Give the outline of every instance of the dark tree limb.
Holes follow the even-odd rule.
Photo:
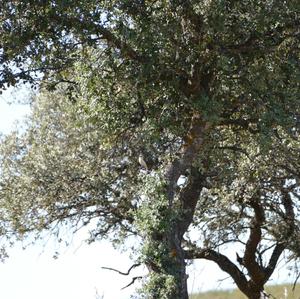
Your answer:
[[[239,268],[224,255],[215,251],[211,249],[204,249],[194,248],[191,250],[186,250],[185,253],[185,258],[188,259],[204,259],[212,261],[216,263],[221,269],[222,270],[230,275],[233,279],[241,291],[242,291],[246,294],[249,293],[249,289],[248,282],[245,276]]]
[[[258,263],[256,259],[256,255],[257,249],[262,237],[262,232],[261,228],[265,220],[264,211],[260,203],[258,198],[252,198],[249,204],[252,208],[254,212],[254,217],[252,221],[252,225],[250,229],[250,234],[248,240],[246,244],[245,251],[243,258],[243,264],[246,268],[250,276],[254,283],[260,285],[264,281],[265,275],[262,267]],[[256,196],[259,197],[259,195]]]
[[[297,276],[293,284],[292,290],[294,291],[296,287],[298,279],[300,278],[300,271],[297,275]]]
[[[137,264],[134,264],[129,268],[127,272],[123,272],[113,268],[107,267],[101,267],[102,269],[109,270],[116,272],[121,275],[126,275],[126,276],[130,274],[131,270],[141,265],[140,263],[135,263]]]
[[[127,272],[123,272],[113,268],[107,267],[100,267],[103,269],[112,271],[116,272],[121,275],[128,276],[130,274],[131,270],[141,265],[140,263],[135,263],[137,264],[134,264],[129,268]],[[121,290],[123,290],[134,284],[137,279],[140,279],[144,277],[142,276],[135,276],[137,277],[133,277],[130,283],[121,288]]]
[[[280,257],[285,248],[284,244],[282,243],[278,243],[280,244],[276,244],[276,245],[269,260],[267,267],[264,270],[265,275],[264,282],[267,282],[270,277],[273,273]]]
[[[123,290],[134,284],[137,279],[141,279],[144,277],[142,276],[135,276],[137,277],[133,277],[131,282],[125,286],[120,289]]]
[[[189,181],[188,183],[180,193],[179,197],[182,207],[183,214],[177,225],[178,225],[179,229],[179,233],[182,239],[184,234],[187,230],[193,219],[193,218],[198,200],[205,181],[206,176],[200,173],[198,169],[191,167],[191,173],[188,179]]]

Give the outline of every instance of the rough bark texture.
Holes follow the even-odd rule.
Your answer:
[[[187,278],[186,270],[185,253],[182,247],[183,235],[187,230],[192,221],[196,206],[198,200],[206,177],[197,170],[192,167],[193,163],[197,157],[204,141],[204,137],[209,127],[208,123],[203,122],[200,115],[197,114],[192,117],[190,129],[184,145],[181,150],[180,157],[172,162],[167,169],[165,174],[166,186],[166,192],[168,203],[168,209],[170,213],[175,207],[175,205],[180,205],[180,214],[176,222],[172,223],[169,231],[164,236],[153,236],[153,242],[160,241],[167,243],[170,253],[172,266],[168,270],[168,274],[174,276],[177,282],[175,291],[167,298],[178,299],[188,299]],[[178,178],[187,171],[191,172],[187,178],[187,184],[179,193],[175,193],[178,188]],[[149,265],[148,268],[155,272],[160,271],[155,265]]]
[[[171,246],[175,246],[174,247],[176,254],[175,256],[180,270],[180,279],[182,288],[181,297],[179,298],[188,298],[187,281],[187,277],[185,269],[186,267],[185,256],[184,251],[182,248],[182,242],[184,233],[186,232],[193,219],[194,214],[197,202],[199,198],[201,190],[202,190],[204,177],[198,172],[192,170],[192,172],[190,180],[186,187],[182,191],[179,197],[180,202],[181,200],[182,211],[182,215],[180,219],[174,226],[171,232],[170,239]]]

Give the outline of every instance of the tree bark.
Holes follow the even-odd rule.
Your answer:
[[[251,290],[249,295],[246,296],[250,299],[261,299],[265,297],[262,297],[263,291],[264,290],[259,291],[255,290],[252,291]]]
[[[187,186],[180,192],[179,197],[181,213],[179,218],[172,228],[169,236],[169,240],[178,269],[176,275],[178,275],[179,280],[178,289],[179,298],[184,299],[188,299],[187,277],[186,270],[186,265],[184,252],[182,245],[183,235],[187,230],[192,221],[196,206],[198,200],[202,189],[204,178],[197,171],[193,170],[192,165],[200,150],[204,141],[204,134],[209,127],[207,123],[202,122],[201,116],[197,114],[193,116],[190,130],[187,137],[187,141],[183,148],[182,152],[181,159],[177,160],[172,163],[167,171],[166,176],[168,185],[167,190],[167,195],[169,203],[169,208],[173,209],[175,193],[179,177],[189,169],[191,172]]]
[[[199,113],[192,116],[190,129],[186,138],[186,142],[182,147],[179,158],[175,159],[167,168],[165,175],[166,186],[165,191],[167,205],[165,213],[160,216],[163,218],[172,215],[176,215],[174,219],[169,220],[168,227],[164,233],[154,233],[151,237],[153,243],[164,244],[167,254],[161,257],[160,263],[155,262],[147,264],[150,271],[159,275],[166,275],[173,278],[175,282],[171,291],[166,295],[164,292],[164,298],[173,299],[188,299],[187,279],[185,253],[182,247],[183,236],[187,230],[192,221],[197,203],[200,197],[200,193],[204,184],[205,179],[205,175],[201,174],[196,168],[193,168],[193,164],[199,153],[204,141],[204,137],[209,127],[208,123],[203,122]],[[185,187],[178,191],[178,179],[183,174],[186,176],[187,182]],[[160,299],[155,292],[151,299]],[[188,170],[189,175],[185,175]]]

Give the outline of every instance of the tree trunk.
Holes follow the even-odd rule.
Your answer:
[[[248,298],[251,299],[262,299],[267,298],[264,294],[262,290],[261,291],[255,290],[253,291],[251,293],[251,290],[248,294],[248,295],[246,294]]]
[[[263,282],[259,283],[256,283],[252,280],[251,279],[248,283],[247,289],[245,290],[240,290],[250,299],[260,299],[269,298],[265,295],[264,290],[264,284]]]
[[[181,241],[176,231],[172,229],[172,230],[159,235],[153,235],[149,242],[152,249],[153,247],[153,253],[152,258],[148,253],[148,262],[146,263],[150,273],[149,277],[149,281],[147,284],[147,298],[156,299],[188,299],[187,277],[186,272],[186,264],[183,250],[181,246]]]
[[[200,150],[203,144],[205,135],[210,128],[210,124],[205,122],[198,113],[194,113],[191,122],[190,128],[184,144],[181,149],[179,157],[172,161],[168,166],[164,175],[165,183],[161,189],[161,184],[158,184],[157,194],[160,196],[157,200],[154,213],[156,215],[154,220],[147,233],[145,248],[147,248],[146,255],[146,264],[150,272],[149,281],[146,286],[146,290],[147,298],[156,299],[188,299],[187,277],[186,270],[185,253],[182,247],[183,236],[193,219],[196,206],[198,200],[205,180],[205,175],[202,175],[197,168],[193,169],[193,163],[198,156]],[[177,183],[180,176],[185,173],[189,170],[186,186],[179,191]],[[152,193],[150,197],[155,198],[155,194]]]
[[[181,239],[178,235],[178,232],[173,232],[170,239],[171,249],[171,257],[174,261],[175,266],[173,275],[175,275],[177,282],[177,288],[176,292],[178,295],[178,297],[170,297],[173,298],[188,299],[187,277],[186,270],[186,264],[184,256],[184,252],[181,245]]]
[[[247,296],[249,299],[263,299],[261,297],[261,293],[259,292],[253,292],[251,295]]]

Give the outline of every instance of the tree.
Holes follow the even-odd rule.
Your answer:
[[[195,244],[188,241],[188,256],[211,260],[218,264],[220,268],[231,276],[240,290],[250,298],[259,298],[265,284],[271,276],[284,250],[292,250],[297,256],[290,256],[290,260],[294,258],[298,260],[298,254],[296,249],[299,238],[299,183],[296,174],[299,168],[299,140],[287,138],[282,133],[276,132],[270,149],[268,145],[267,153],[250,135],[244,140],[247,144],[236,140],[223,132],[221,138],[222,142],[218,148],[215,157],[218,157],[215,166],[219,173],[210,184],[208,190],[203,190],[200,203],[194,219],[194,225],[199,226],[199,231],[205,232]],[[222,253],[223,249],[227,244],[236,244],[236,265]]]
[[[95,219],[97,223],[91,235],[91,240],[115,234],[117,238],[135,233],[142,241],[140,262],[146,263],[150,273],[145,289],[147,298],[188,298],[185,267],[187,259],[204,258],[213,260],[234,279],[238,287],[250,298],[259,298],[264,285],[272,273],[283,250],[290,249],[297,255],[298,219],[295,211],[299,176],[299,98],[299,34],[298,1],[281,2],[265,1],[144,1],[26,1],[2,1],[1,6],[1,80],[2,87],[22,81],[41,82],[41,95],[27,131],[21,136],[14,134],[4,140],[1,147],[2,165],[1,194],[2,230],[18,237],[45,229],[60,228],[55,223],[70,222],[76,225],[85,225]],[[233,241],[245,242],[244,256],[238,256],[238,266],[217,251],[221,242]],[[205,228],[201,234],[202,243],[191,242],[185,234],[192,224]],[[275,243],[269,262],[264,266],[262,259],[266,244],[265,239]],[[149,170],[140,167],[137,158],[142,152]],[[218,227],[214,219],[221,214],[223,220]]]

